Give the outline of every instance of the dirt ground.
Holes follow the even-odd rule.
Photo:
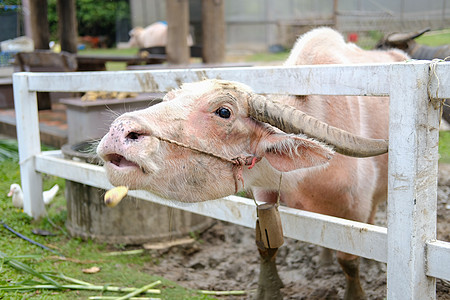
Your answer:
[[[165,252],[153,252],[152,255],[160,262],[156,265],[151,263],[145,266],[149,273],[160,275],[177,282],[183,286],[195,289],[218,290],[253,290],[257,288],[257,284],[259,272],[259,259],[254,240],[254,230],[223,222],[218,222],[199,236],[202,241],[193,245],[172,248]],[[284,299],[342,299],[345,286],[345,278],[336,260],[332,265],[319,267],[318,257],[321,247],[289,239],[286,239],[277,256],[277,263],[280,276],[285,286],[283,290]],[[361,277],[363,286],[369,299],[386,299],[386,264],[366,259],[361,259]],[[450,242],[450,165],[442,165],[440,169],[438,197],[438,239]],[[450,299],[450,282],[437,279],[437,299]],[[376,225],[384,225],[386,221],[385,207],[380,207],[377,217]],[[252,295],[245,296],[227,296],[226,299],[253,299]]]

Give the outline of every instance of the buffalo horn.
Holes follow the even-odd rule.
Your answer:
[[[386,38],[387,42],[395,44],[399,44],[407,42],[410,40],[412,40],[420,36],[431,29],[427,28],[419,31],[408,33],[394,33],[390,35]]]
[[[255,95],[249,102],[249,115],[257,120],[274,126],[287,133],[299,134],[303,134],[333,146],[335,151],[346,156],[359,157],[369,157],[383,154],[388,152],[388,141],[383,139],[373,139],[362,137],[329,125],[293,107],[277,102],[270,101],[263,96]]]

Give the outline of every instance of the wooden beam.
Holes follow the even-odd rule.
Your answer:
[[[166,50],[168,62],[172,64],[189,64],[190,52],[187,42],[187,38],[189,33],[189,5],[188,0],[166,0],[166,17],[168,25],[168,33]]]
[[[427,275],[430,276],[447,280],[450,280],[450,268],[447,266],[450,266],[450,243],[445,241],[430,240],[432,241],[427,242],[426,255],[427,259],[426,260],[427,265],[426,267]]]
[[[30,89],[36,91],[87,91],[91,90],[106,91],[151,92],[166,92],[178,87],[180,83],[200,81],[204,78],[217,78],[237,81],[248,85],[257,93],[306,95],[310,94],[333,95],[350,95],[387,96],[389,92],[389,65],[370,64],[368,65],[354,65],[279,67],[248,67],[156,70],[134,71],[86,72],[76,72],[63,74],[59,73],[33,73],[28,75]],[[55,82],[60,82],[63,77],[64,85],[56,85]],[[269,85],[266,80],[260,80],[270,77],[271,81]],[[442,68],[442,72],[450,70],[450,63],[448,69]],[[374,74],[378,75],[377,80],[373,80]]]
[[[224,0],[202,0],[202,18],[203,40],[203,62],[208,63],[222,63],[225,59],[225,33]]]
[[[30,24],[32,32],[32,37],[34,44],[35,49],[49,49],[50,34],[49,33],[49,25],[47,15],[47,0],[33,0],[29,1],[30,15]]]
[[[424,243],[428,240],[436,239],[437,188],[439,125],[439,111],[434,108],[432,102],[428,99],[427,89],[429,78],[429,66],[420,63],[392,65],[389,79],[391,87],[390,95],[389,132],[388,223],[388,238],[387,295],[388,299],[435,299],[435,291],[436,279],[426,275],[426,253]]]
[[[41,173],[37,172],[35,168],[35,156],[40,153],[40,142],[38,114],[37,97],[37,93],[29,91],[27,76],[19,75],[24,73],[16,73],[13,77],[13,81],[16,121],[17,137],[19,148],[19,152],[21,181],[24,197],[24,212],[36,219],[38,219],[46,214],[45,206],[43,201],[42,190],[42,178]]]
[[[57,6],[58,14],[59,37],[61,45],[61,50],[71,53],[77,53],[77,39],[78,35],[76,15],[76,0],[58,0]]]

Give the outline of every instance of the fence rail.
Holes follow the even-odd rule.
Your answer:
[[[194,70],[172,70],[113,72],[47,73],[18,73],[14,75],[14,88],[20,161],[24,194],[24,211],[37,218],[46,211],[41,197],[42,187],[41,173],[47,173],[100,188],[111,188],[101,167],[63,159],[59,151],[40,152],[36,91],[79,91],[96,90],[144,92],[166,91],[178,87],[180,83],[196,81],[205,78],[217,78],[240,81],[251,86],[256,93],[347,95],[390,95],[390,132],[388,201],[388,227],[384,228],[303,211],[282,207],[280,210],[285,236],[388,263],[387,279],[388,299],[435,299],[435,277],[450,280],[450,243],[436,240],[436,223],[437,175],[439,114],[429,97],[450,98],[450,63],[442,62],[436,63],[413,61],[408,63],[390,64],[306,66],[298,67],[225,68]],[[248,199],[232,196],[217,200],[194,204],[183,204],[163,199],[145,191],[131,191],[132,196],[250,227],[254,227],[256,215],[254,202]]]

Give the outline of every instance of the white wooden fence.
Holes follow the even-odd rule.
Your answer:
[[[450,98],[450,62],[433,63],[421,61],[406,62],[408,63],[351,65],[283,67],[221,68],[214,69],[59,73],[16,73],[13,78],[22,183],[25,196],[24,211],[37,219],[45,210],[41,196],[42,182],[41,173],[46,173],[96,187],[107,189],[111,188],[101,167],[63,159],[60,151],[40,152],[40,146],[36,94],[37,91],[59,92],[99,90],[104,91],[153,92],[166,91],[176,87],[182,82],[191,82],[206,78],[219,78],[239,81],[247,84],[259,93],[345,95],[373,95],[390,96],[390,127],[388,209],[388,227],[384,228],[303,211],[282,207],[280,211],[285,236],[387,263],[387,299],[435,299],[435,277],[450,280],[450,243],[436,240],[436,214],[439,123],[439,113],[434,107],[435,97]],[[253,228],[256,216],[253,200],[232,196],[218,200],[194,204],[184,204],[163,199],[144,191],[131,191],[131,195],[143,199]]]

